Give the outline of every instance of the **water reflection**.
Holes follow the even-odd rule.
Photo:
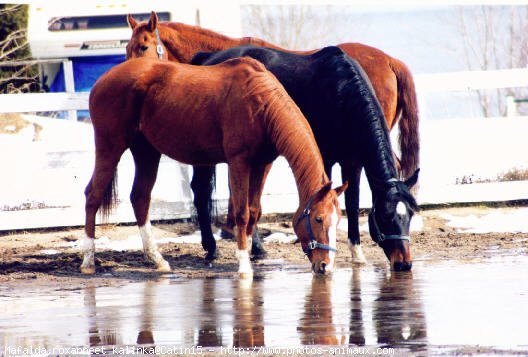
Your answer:
[[[361,269],[354,269],[351,276],[350,301],[351,304],[350,309],[350,321],[349,344],[360,346],[365,346],[365,329],[363,321],[363,300],[361,290]]]
[[[84,305],[87,317],[89,346],[91,347],[115,345],[119,345],[121,341],[118,334],[115,329],[108,329],[108,326],[113,326],[118,320],[119,312],[116,310],[116,315],[110,314],[112,320],[102,319],[101,328],[99,325],[99,320],[97,314],[97,304],[96,295],[97,287],[89,282],[88,286],[83,289]]]
[[[140,330],[137,337],[136,342],[139,345],[154,345],[154,337],[152,331],[154,327],[153,323],[155,307],[156,288],[159,284],[159,282],[151,281],[147,281],[144,286],[143,301],[142,300],[143,312],[140,318]]]
[[[210,347],[223,346],[221,330],[221,322],[219,321],[219,317],[217,297],[218,294],[217,289],[218,284],[216,279],[205,279],[203,282],[203,297],[201,306],[200,315],[198,318],[200,322],[197,345],[205,347]]]
[[[345,341],[345,336],[338,334],[336,325],[333,320],[333,304],[332,295],[333,281],[332,277],[323,277],[313,276],[310,287],[307,292],[304,304],[304,310],[300,319],[298,330],[300,334],[300,341],[302,345],[342,345]]]
[[[392,347],[400,347],[404,346],[408,348],[412,351],[423,351],[427,343],[426,320],[421,295],[412,272],[391,272],[388,277],[384,274],[380,277],[379,290],[379,297],[375,300],[373,308],[373,319],[377,336],[377,340],[378,344]]]
[[[234,286],[233,311],[234,315],[233,340],[233,347],[252,347],[265,345],[264,333],[263,306],[262,281],[254,281],[251,279],[236,279]]]

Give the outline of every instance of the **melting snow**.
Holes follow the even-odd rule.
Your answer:
[[[472,233],[508,232],[521,233],[528,233],[528,208],[520,208],[506,211],[496,211],[480,216],[475,215],[461,216],[456,216],[446,213],[441,215],[441,217],[447,220],[447,225],[451,227],[457,228],[459,232]]]

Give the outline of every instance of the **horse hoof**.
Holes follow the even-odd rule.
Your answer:
[[[262,260],[266,259],[268,255],[266,251],[262,249],[254,252],[252,250],[251,259],[253,261]]]
[[[95,267],[82,267],[81,265],[80,269],[81,273],[87,275],[94,275],[95,273]]]
[[[216,260],[219,256],[218,250],[213,250],[215,251],[208,251],[205,257],[206,262],[207,261],[211,261]]]
[[[231,240],[235,239],[234,232],[231,230],[227,230],[226,228],[222,228],[220,232],[220,236],[222,239]]]
[[[167,261],[163,261],[157,264],[157,266],[156,271],[161,272],[170,272],[172,271],[170,265]]]

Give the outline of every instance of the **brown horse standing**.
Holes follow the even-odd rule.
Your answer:
[[[399,164],[402,176],[408,179],[419,166],[419,150],[418,111],[417,100],[413,78],[407,66],[402,62],[375,48],[359,43],[344,43],[337,45],[348,55],[358,61],[367,74],[382,108],[390,132],[399,120],[399,142],[401,154]],[[128,15],[128,21],[133,31],[131,39],[127,48],[127,58],[143,56],[155,57],[157,45],[156,34],[157,29],[163,48],[163,54],[159,56],[174,62],[189,63],[196,53],[202,51],[213,52],[247,44],[272,48],[287,52],[287,50],[257,38],[248,37],[240,38],[231,38],[203,28],[180,23],[159,23],[156,13],[152,12],[149,22],[139,24],[132,16]],[[300,54],[311,54],[318,50],[311,51],[288,51]]]
[[[295,231],[316,272],[321,273],[332,271],[335,262],[336,228],[339,217],[338,195],[346,189],[346,184],[333,191],[325,173],[322,160],[310,127],[303,115],[274,76],[255,60],[247,58],[237,58],[212,67],[200,67],[142,58],[124,62],[105,73],[95,84],[90,95],[89,106],[95,134],[95,166],[92,178],[86,189],[86,218],[83,262],[80,271],[90,274],[95,272],[94,245],[96,214],[102,203],[103,213],[111,207],[116,167],[124,151],[130,147],[136,167],[131,199],[143,243],[145,255],[162,271],[171,270],[168,262],[161,256],[153,239],[148,216],[151,191],[155,182],[161,153],[186,164],[210,166],[222,162],[227,162],[236,225],[239,271],[243,276],[252,272],[245,236],[251,235],[260,210],[260,198],[267,172],[273,160],[279,155],[285,156],[291,167],[298,187],[300,207],[294,216]]]

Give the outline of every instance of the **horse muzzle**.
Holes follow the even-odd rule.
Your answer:
[[[313,263],[312,264],[312,271],[314,274],[324,276],[332,274],[334,270],[334,264],[330,264],[324,261],[317,261]]]
[[[403,241],[387,241],[383,243],[383,249],[387,257],[390,262],[391,270],[396,271],[407,271],[411,270],[412,266],[412,259],[410,251],[410,246],[409,241],[401,240]]]

